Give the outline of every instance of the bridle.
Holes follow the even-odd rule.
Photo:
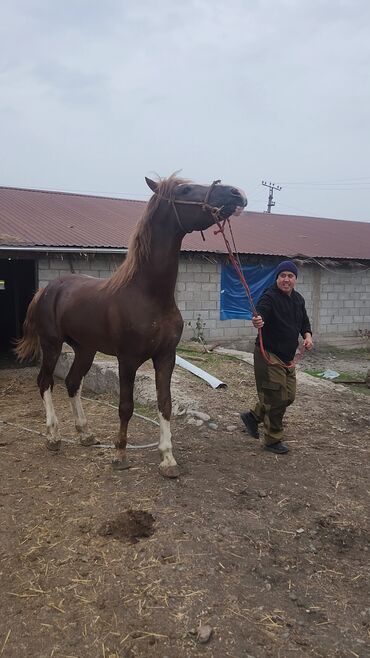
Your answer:
[[[202,209],[204,212],[209,211],[214,219],[214,223],[219,223],[221,219],[221,213],[224,206],[219,207],[210,205],[208,202],[211,194],[214,188],[217,184],[222,183],[220,179],[213,181],[211,185],[209,186],[205,196],[204,200],[199,202],[193,201],[179,200],[170,198],[160,197],[164,200],[171,204],[173,210],[178,224],[182,232],[189,233],[184,227],[181,221],[178,211],[176,207],[177,204],[187,205],[202,206]],[[201,230],[202,239],[205,240],[203,233]]]

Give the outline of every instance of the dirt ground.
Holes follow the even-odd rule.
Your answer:
[[[362,658],[370,655],[369,538],[369,468],[370,398],[354,389],[316,381],[300,383],[297,399],[286,415],[286,441],[290,448],[289,455],[273,456],[243,432],[238,414],[256,401],[252,367],[235,359],[206,354],[196,363],[229,384],[226,389],[214,390],[185,371],[177,372],[185,391],[200,401],[199,408],[211,417],[211,421],[190,425],[188,416],[176,416],[172,423],[174,451],[182,472],[179,480],[164,480],[158,472],[159,456],[156,449],[131,449],[132,469],[118,474],[111,469],[112,450],[101,447],[85,448],[76,443],[66,393],[58,381],[55,387],[55,406],[65,441],[59,454],[47,452],[43,437],[21,428],[0,424],[1,483],[0,514],[1,529],[0,564],[0,656],[6,658],[134,658],[138,656],[156,658],[253,658],[303,656]],[[0,419],[43,433],[44,413],[35,382],[36,368],[0,369]],[[84,406],[99,441],[110,444],[119,424],[116,411],[91,399]],[[347,371],[363,374],[370,366],[365,352],[350,356],[312,355],[302,367],[334,368],[343,363]],[[133,418],[129,439],[137,445],[157,440],[157,428],[143,419]],[[108,396],[95,396],[85,391],[85,395],[117,403]]]

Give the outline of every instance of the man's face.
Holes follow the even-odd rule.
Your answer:
[[[276,282],[279,289],[286,294],[290,295],[295,286],[296,282],[296,278],[295,274],[289,271],[282,271],[278,276]]]

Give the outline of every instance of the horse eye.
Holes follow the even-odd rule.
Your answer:
[[[182,188],[182,192],[184,195],[189,193],[191,191],[191,187],[189,186],[185,186]]]

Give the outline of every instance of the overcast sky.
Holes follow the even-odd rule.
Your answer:
[[[275,212],[370,221],[370,0],[104,0],[2,0],[0,32],[0,185],[81,192],[145,199],[151,196],[143,176],[167,176],[176,170],[197,182],[208,183],[217,177],[248,192],[250,210],[266,211],[268,191],[260,181],[274,182],[283,188],[275,194]]]

